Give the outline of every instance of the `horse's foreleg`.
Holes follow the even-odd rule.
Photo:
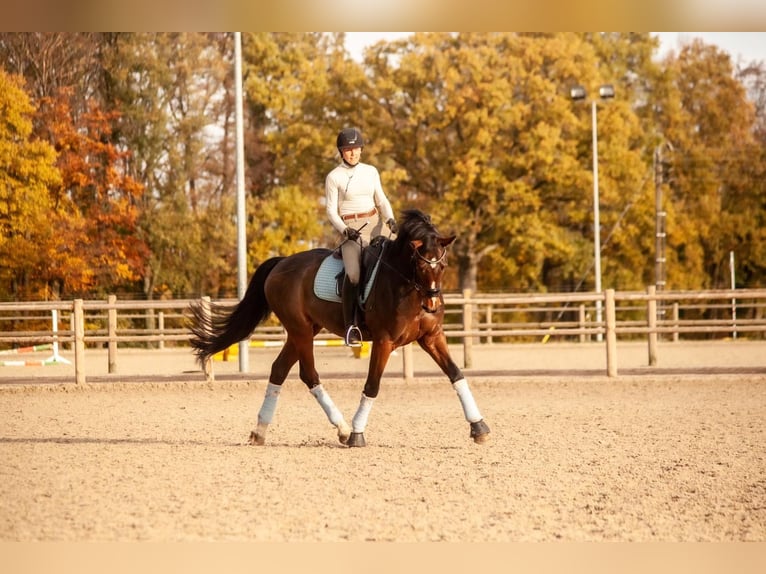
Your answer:
[[[490,431],[488,425],[485,423],[465,378],[462,378],[457,381],[453,382],[452,385],[458,396],[466,419],[470,424],[470,436],[475,442],[480,444],[488,441]]]
[[[488,442],[490,429],[484,420],[468,384],[462,372],[452,359],[444,336],[431,338],[425,338],[418,341],[420,345],[434,360],[448,377],[459,399],[465,418],[470,425],[470,436],[477,444]]]
[[[300,369],[299,376],[322,408],[331,424],[336,427],[339,441],[343,444],[347,443],[351,430],[348,424],[328,393],[321,384],[318,372],[316,371],[314,358],[313,337],[316,332],[302,336],[292,338],[299,357]]]
[[[372,350],[366,383],[356,412],[352,420],[352,431],[347,444],[351,447],[361,447],[366,446],[364,435],[371,409],[379,391],[381,377],[393,348],[393,344],[388,341],[375,341],[372,346]]]
[[[352,431],[347,442],[349,447],[361,447],[366,446],[366,441],[364,437],[364,432],[366,428],[370,412],[372,408],[375,398],[366,396],[363,391],[359,406],[352,420]]]

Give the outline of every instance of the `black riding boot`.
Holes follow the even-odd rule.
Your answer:
[[[345,345],[351,347],[361,347],[362,343],[362,334],[356,323],[358,291],[358,284],[354,284],[346,277],[343,285],[342,294],[342,300],[343,316],[345,328]]]

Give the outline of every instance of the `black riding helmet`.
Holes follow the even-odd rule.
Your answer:
[[[339,151],[348,148],[361,147],[365,146],[361,132],[355,128],[345,128],[340,131],[337,137],[336,144]]]

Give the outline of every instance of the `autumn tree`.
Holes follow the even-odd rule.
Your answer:
[[[56,150],[61,181],[48,189],[50,208],[44,228],[55,240],[39,243],[39,249],[46,261],[34,274],[45,296],[104,294],[135,282],[146,248],[136,232],[137,203],[142,191],[141,186],[122,171],[126,150],[119,151],[111,142],[111,129],[118,115],[104,113],[99,105],[101,72],[100,60],[102,35],[96,34],[37,33],[0,34],[0,54],[4,66],[24,75],[26,88],[38,108],[33,118],[35,135],[49,142]]]
[[[446,287],[480,290],[584,290],[593,288],[592,116],[590,102],[572,102],[568,89],[581,83],[593,99],[600,84],[613,83],[617,96],[597,105],[603,287],[638,289],[654,282],[655,189],[661,189],[668,217],[667,272],[669,289],[727,286],[728,252],[736,252],[738,285],[757,286],[764,278],[766,147],[764,71],[755,63],[734,70],[727,55],[698,41],[663,60],[656,60],[657,41],[646,33],[422,33],[369,48],[361,65],[344,52],[342,33],[243,33],[248,271],[268,257],[316,246],[334,246],[339,238],[324,217],[323,179],[338,160],[333,139],[343,126],[361,127],[366,141],[364,160],[377,166],[395,210],[416,206],[431,214],[442,232],[458,232]],[[7,120],[0,137],[3,144],[0,218],[3,296],[53,297],[72,293],[99,294],[118,289],[155,297],[198,295],[233,296],[236,290],[234,45],[232,34],[170,33],[132,34],[0,33],[0,62],[5,70],[23,75],[27,83],[4,79]],[[673,165],[658,186],[653,163],[658,148]],[[39,136],[56,146],[55,158]]]
[[[739,221],[734,223],[733,230],[742,235],[733,241],[736,245],[736,268],[737,286],[743,286],[752,288],[761,287],[766,283],[766,63],[762,61],[746,63],[737,70],[736,76],[746,89],[749,101],[753,103],[755,115],[754,136],[754,145],[750,146],[744,168],[748,177],[744,178],[745,184],[737,190],[737,202],[733,210],[740,218],[748,220],[742,226]]]
[[[0,68],[0,297],[25,300],[48,298],[46,284],[40,280],[48,265],[46,255],[66,246],[50,225],[50,219],[56,208],[48,189],[60,184],[61,179],[55,164],[56,153],[51,145],[33,136],[33,116],[35,109],[23,88],[23,80],[9,75]]]
[[[364,83],[363,70],[344,54],[340,36],[317,33],[257,33],[244,35],[245,84],[249,138],[246,147],[249,171],[249,265],[253,268],[268,255],[293,253],[314,245],[330,246],[338,240],[324,213],[324,178],[338,160],[334,143],[338,130],[347,125],[360,125],[363,119],[358,111],[354,113],[360,85]]]
[[[100,57],[102,42],[100,33],[33,32],[19,33],[5,32],[0,34],[0,61],[7,71],[25,77],[27,92],[34,101],[58,95],[65,88],[71,96],[70,106],[77,112],[87,109],[87,102],[100,95],[101,70]]]
[[[577,110],[567,95],[569,88],[581,82],[591,87],[620,80],[607,70],[600,74],[595,49],[577,34],[460,34],[418,34],[407,40],[381,46],[367,54],[366,61],[376,80],[376,91],[366,110],[377,134],[387,134],[388,152],[399,170],[400,193],[429,210],[446,227],[460,231],[455,247],[459,288],[486,289],[495,286],[523,290],[574,288],[592,263],[592,185],[589,164],[589,109]],[[605,134],[602,145],[614,168],[605,175],[605,204],[613,203],[606,223],[614,223],[625,207],[627,187],[634,196],[644,170],[640,157],[639,124],[627,101],[613,106],[604,114]]]
[[[743,85],[735,78],[730,56],[696,39],[668,58],[666,65],[671,86],[668,96],[663,129],[673,147],[671,184],[668,211],[668,255],[667,272],[669,286],[680,289],[723,288],[729,286],[729,252],[733,251],[746,260],[740,264],[753,269],[762,268],[763,222],[763,146],[755,141],[755,120],[753,104],[748,100]]]
[[[150,248],[150,255],[143,273],[143,292],[148,299],[157,296],[184,296],[201,292],[221,295],[234,286],[234,210],[233,109],[231,102],[231,44],[224,35],[188,33],[115,34],[108,37],[104,55],[106,101],[111,108],[121,110],[120,120],[115,130],[115,141],[133,153],[126,161],[126,171],[147,188],[140,202],[140,227],[142,236]]]
[[[48,264],[43,276],[55,297],[66,290],[68,296],[89,294],[105,296],[138,280],[146,257],[146,247],[137,232],[138,206],[144,188],[121,170],[124,156],[110,141],[111,126],[114,118],[103,112],[93,103],[88,111],[75,118],[68,104],[72,96],[64,89],[57,98],[43,98],[38,115],[39,131],[58,151],[57,164],[62,177],[61,184],[49,189],[55,212],[50,223],[57,236],[62,239],[64,246],[47,254]]]

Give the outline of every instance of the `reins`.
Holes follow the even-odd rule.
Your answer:
[[[423,286],[413,278],[406,277],[400,270],[393,266],[383,259],[383,254],[385,251],[385,244],[384,247],[374,258],[380,263],[390,270],[397,274],[411,287],[425,297],[432,298],[439,296],[441,293],[441,289],[431,289]],[[444,260],[447,254],[447,249],[445,248],[438,259],[429,259],[420,254],[417,249],[413,249],[412,261],[416,257],[428,264],[433,268]],[[423,309],[430,313],[436,312],[432,311],[421,305]]]

